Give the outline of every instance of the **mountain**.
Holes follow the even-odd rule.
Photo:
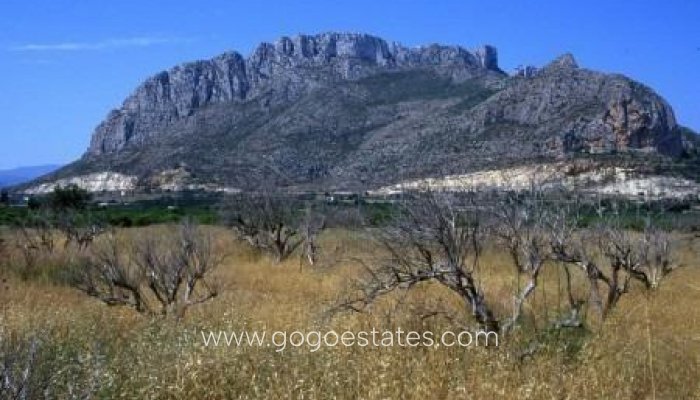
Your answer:
[[[674,160],[686,153],[690,143],[667,102],[651,89],[622,75],[602,73],[579,67],[572,55],[566,53],[542,68],[526,67],[510,77],[499,68],[497,49],[487,45],[471,51],[458,46],[430,45],[411,49],[367,34],[328,33],[312,36],[283,37],[275,43],[263,43],[247,58],[236,52],[226,52],[212,59],[182,64],[150,77],[96,127],[88,150],[81,159],[31,184],[30,192],[48,191],[55,182],[74,182],[93,190],[129,190],[138,188],[232,190],[257,188],[262,182],[299,190],[351,190],[377,188],[406,181],[546,163],[568,163],[580,159],[626,164],[626,168],[647,168],[652,163]]]
[[[27,182],[52,172],[60,168],[60,165],[40,165],[38,166],[29,166],[16,168],[12,169],[0,170],[0,188],[7,187]]]

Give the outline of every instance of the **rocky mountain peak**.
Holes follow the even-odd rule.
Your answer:
[[[247,59],[235,51],[226,52],[211,59],[182,64],[157,74],[148,79],[128,97],[120,108],[113,110],[94,132],[87,155],[92,156],[118,151],[129,144],[138,145],[149,138],[155,130],[193,114],[196,110],[211,104],[246,101],[271,91],[281,94],[272,100],[285,102],[299,97],[312,88],[338,80],[354,80],[382,72],[426,68],[454,80],[463,80],[486,74],[503,74],[498,65],[497,50],[491,46],[483,46],[473,53],[458,46],[429,45],[425,47],[409,48],[397,43],[389,43],[382,39],[368,34],[331,32],[315,35],[298,35],[292,38],[284,36],[273,43],[262,42]]]

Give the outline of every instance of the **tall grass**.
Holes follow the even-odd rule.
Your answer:
[[[183,321],[147,317],[125,308],[107,307],[45,274],[21,276],[18,258],[11,250],[2,256],[0,275],[8,281],[0,287],[0,356],[7,360],[18,343],[20,357],[33,338],[40,338],[44,373],[50,376],[52,390],[44,393],[53,398],[71,398],[89,392],[93,398],[229,399],[234,398],[421,398],[641,399],[645,398],[672,399],[700,398],[700,310],[700,269],[697,264],[700,239],[682,236],[679,260],[685,267],[675,272],[653,296],[647,297],[643,291],[631,291],[604,323],[591,323],[586,331],[547,330],[547,320],[564,308],[560,277],[551,269],[542,277],[541,290],[526,305],[527,324],[495,348],[325,347],[314,353],[305,348],[288,348],[282,353],[266,347],[204,347],[198,335],[201,330],[343,330],[394,329],[439,331],[454,327],[455,321],[469,321],[460,301],[437,285],[425,284],[409,294],[399,293],[376,304],[368,314],[340,314],[329,319],[325,312],[356,274],[358,267],[349,259],[375,251],[361,232],[331,231],[321,238],[324,248],[342,248],[347,260],[320,268],[300,268],[296,257],[278,265],[233,240],[228,232],[217,230],[217,247],[228,254],[226,262],[216,273],[223,290],[215,300],[192,308]],[[506,257],[495,249],[486,249],[487,285],[507,309],[517,282]],[[529,357],[518,356],[533,343],[533,336],[544,346]],[[72,257],[60,247],[48,269],[58,269],[61,257]],[[455,319],[427,315],[436,309],[452,314]],[[581,279],[576,288],[583,296],[585,288]]]

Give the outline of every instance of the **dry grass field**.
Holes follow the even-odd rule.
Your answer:
[[[37,361],[33,374],[50,382],[44,393],[56,398],[98,398],[189,399],[282,398],[322,399],[331,398],[366,399],[410,398],[463,399],[700,399],[700,238],[679,235],[677,260],[682,264],[653,295],[633,289],[602,324],[591,317],[586,330],[547,330],[547,321],[563,309],[565,301],[561,293],[562,278],[554,267],[545,271],[540,289],[525,307],[528,324],[501,339],[499,347],[324,347],[314,353],[303,347],[289,347],[281,353],[272,347],[204,347],[200,330],[280,330],[284,331],[397,329],[438,332],[455,327],[455,320],[470,321],[460,300],[440,286],[427,283],[407,293],[398,292],[374,305],[368,312],[329,315],[325,312],[342,295],[357,274],[358,266],[351,260],[374,252],[365,233],[354,231],[326,231],[321,239],[322,248],[338,248],[344,259],[333,265],[305,266],[295,256],[278,265],[252,251],[221,228],[210,228],[215,234],[217,248],[228,256],[214,274],[222,291],[214,300],[192,307],[182,320],[145,316],[125,307],[110,307],[56,280],[63,261],[71,258],[60,245],[53,259],[41,260],[42,267],[22,279],[20,254],[10,248],[2,255],[0,298],[0,337],[4,356],[34,357]],[[517,282],[503,252],[491,247],[481,260],[491,297],[503,300],[493,308],[508,308]],[[519,357],[535,336],[544,345],[529,357]],[[165,227],[150,227],[149,235],[158,235]],[[448,319],[433,311],[453,313],[457,319]],[[136,228],[120,232],[130,236]]]

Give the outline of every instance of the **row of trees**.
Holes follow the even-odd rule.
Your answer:
[[[391,218],[379,228],[371,228],[372,236],[381,249],[381,257],[362,260],[366,273],[358,283],[357,289],[335,308],[361,311],[377,299],[397,290],[410,289],[425,281],[435,281],[460,297],[481,328],[501,332],[510,332],[522,322],[524,305],[539,288],[544,269],[557,268],[567,279],[569,311],[554,323],[559,326],[578,326],[582,324],[581,311],[585,304],[592,306],[605,319],[636,281],[646,290],[653,291],[675,267],[670,235],[654,226],[649,218],[642,232],[633,232],[625,228],[619,213],[598,204],[584,204],[572,196],[568,202],[554,201],[533,187],[530,191],[490,197],[479,193],[436,192],[429,190],[405,196],[395,207]],[[67,246],[74,244],[80,255],[72,282],[80,290],[111,305],[126,305],[145,313],[182,316],[187,308],[215,297],[219,290],[206,278],[221,262],[221,256],[214,250],[211,237],[191,220],[185,220],[177,230],[169,230],[157,237],[138,235],[134,238],[119,238],[116,233],[90,219],[84,208],[85,196],[72,190],[52,195],[51,208],[39,212],[18,230],[27,263],[31,263],[37,250],[53,251],[55,232],[62,232]],[[322,256],[317,236],[328,226],[330,213],[317,205],[266,191],[232,197],[220,207],[221,220],[241,240],[279,263],[297,253],[304,262],[314,266]],[[484,287],[484,276],[494,269],[482,261],[483,248],[492,243],[508,253],[515,276],[525,283],[513,295],[512,307],[505,313],[494,309],[493,289]],[[588,283],[588,298],[576,298],[571,289],[571,278],[578,273]],[[595,225],[582,229],[580,212],[587,205],[599,213]],[[107,233],[94,245],[95,237]]]
[[[541,275],[546,268],[558,268],[565,277],[569,310],[552,323],[558,327],[582,326],[582,308],[588,304],[603,320],[612,312],[621,298],[633,288],[636,281],[643,290],[654,291],[665,277],[677,267],[673,256],[672,235],[655,226],[653,217],[646,215],[642,232],[629,230],[624,211],[616,208],[616,202],[595,202],[562,193],[558,196],[543,192],[532,186],[528,191],[495,196],[481,193],[436,192],[429,189],[406,196],[396,206],[392,217],[379,228],[372,228],[372,236],[382,250],[383,257],[361,260],[367,274],[354,287],[358,289],[335,308],[361,311],[380,297],[398,290],[410,289],[425,281],[436,281],[462,298],[480,328],[506,333],[518,327],[523,317],[523,307],[539,288]],[[223,213],[224,220],[241,239],[263,252],[270,254],[279,263],[303,245],[303,253],[312,265],[318,256],[317,236],[326,226],[326,215],[295,203],[287,197],[262,194],[237,197]],[[484,286],[484,275],[493,272],[493,267],[482,262],[483,249],[488,243],[505,250],[509,256],[514,273],[523,283],[514,294],[510,310],[499,315],[493,307],[500,299],[488,298],[494,291]],[[587,298],[577,298],[572,290],[572,279],[577,274],[587,283]],[[595,213],[594,223],[584,228],[584,208]]]
[[[190,306],[207,301],[217,296],[219,290],[209,277],[222,261],[222,252],[214,249],[212,236],[192,219],[187,218],[176,228],[122,235],[96,218],[87,207],[89,200],[87,193],[75,187],[58,188],[45,200],[40,208],[32,210],[15,228],[16,243],[27,270],[32,270],[42,261],[56,252],[58,244],[63,243],[64,250],[72,247],[70,283],[79,290],[110,305],[129,306],[142,313],[182,317]],[[319,258],[318,235],[326,226],[327,214],[288,197],[265,192],[236,196],[220,206],[221,221],[230,228],[237,238],[249,244],[255,249],[270,256],[276,262],[283,262],[299,249],[301,260],[313,266]]]
[[[645,290],[654,291],[666,276],[676,268],[673,258],[671,235],[654,226],[648,217],[643,232],[632,232],[624,227],[619,213],[598,207],[598,217],[595,225],[582,230],[580,210],[585,206],[575,199],[568,203],[549,201],[534,188],[527,193],[513,194],[497,198],[487,198],[477,193],[463,194],[427,191],[405,198],[391,223],[376,234],[377,241],[384,250],[381,258],[363,263],[367,272],[353,295],[341,302],[339,309],[362,310],[379,298],[400,289],[410,289],[425,281],[437,282],[461,298],[481,329],[506,333],[511,331],[521,323],[524,305],[537,289],[545,268],[561,268],[567,279],[569,310],[553,322],[554,326],[581,326],[581,308],[588,303],[605,319],[619,302],[620,298],[631,290],[633,281],[640,282]],[[511,309],[499,315],[493,307],[499,299],[490,297],[494,291],[484,285],[485,277],[494,267],[482,263],[482,251],[488,242],[508,252],[514,274],[525,283],[514,293]],[[571,279],[577,270],[588,284],[588,298],[576,298],[571,288]]]

